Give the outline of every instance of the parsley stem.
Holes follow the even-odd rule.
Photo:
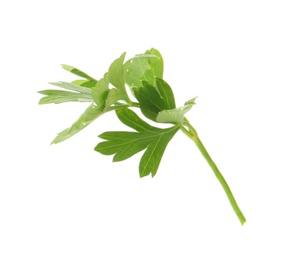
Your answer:
[[[181,130],[191,139],[192,139],[199,149],[203,156],[207,161],[224,190],[227,196],[232,207],[240,221],[242,225],[246,222],[246,218],[245,218],[236,201],[225,179],[210,156],[200,139],[196,131],[186,118],[185,117],[182,128],[181,126]]]

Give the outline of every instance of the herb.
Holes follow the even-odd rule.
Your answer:
[[[81,78],[70,83],[65,82],[49,83],[66,90],[45,90],[38,92],[45,96],[40,99],[39,104],[44,104],[70,102],[91,102],[89,106],[71,126],[58,134],[52,143],[59,143],[73,136],[103,114],[114,110],[120,122],[136,131],[111,131],[103,133],[99,137],[104,140],[95,147],[95,151],[105,155],[114,155],[113,162],[125,160],[144,150],[139,165],[140,178],[149,175],[155,176],[159,167],[161,159],[168,144],[175,134],[180,130],[194,142],[212,169],[223,188],[232,206],[242,225],[247,221],[239,208],[227,183],[202,143],[196,131],[185,116],[195,103],[195,98],[188,101],[181,107],[176,107],[173,91],[167,82],[163,80],[163,59],[159,51],[153,48],[143,54],[137,55],[125,62],[125,53],[115,60],[101,79],[97,80],[78,69],[67,65],[61,65],[65,69]],[[167,123],[171,126],[165,128],[160,128],[150,125],[139,117],[132,109],[140,109],[145,117],[157,123]],[[134,97],[130,98],[126,90],[126,84]]]

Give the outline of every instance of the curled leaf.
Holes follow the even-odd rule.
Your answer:
[[[182,124],[183,122],[184,116],[192,107],[195,103],[194,102],[196,98],[194,98],[186,102],[184,106],[178,108],[166,110],[163,110],[159,112],[156,118],[156,121],[160,123],[165,123]]]

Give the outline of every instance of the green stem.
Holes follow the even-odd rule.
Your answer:
[[[118,102],[114,104],[116,105],[107,109],[109,110],[106,111],[113,111],[119,109],[127,108],[132,107],[136,107],[136,108],[140,107],[138,103],[134,102],[133,102],[129,104],[125,104]]]
[[[207,151],[200,139],[196,131],[192,126],[186,118],[181,129],[190,139],[192,139],[197,146],[204,157],[213,171],[218,180],[222,186],[227,196],[232,207],[240,221],[242,225],[246,222],[246,220],[235,199],[226,181],[214,162]]]

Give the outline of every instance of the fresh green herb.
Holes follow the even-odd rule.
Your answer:
[[[99,137],[108,141],[99,143],[96,147],[95,150],[103,154],[108,155],[115,154],[113,158],[113,162],[124,160],[145,149],[146,150],[140,161],[139,168],[140,176],[143,177],[150,174],[155,175],[159,166],[161,159],[166,147],[176,132],[180,129],[180,125],[176,125],[172,127],[163,129],[154,127],[148,124],[138,117],[138,115],[130,109],[126,108],[117,110],[116,113],[121,122],[137,131],[138,132],[106,132],[100,135]]]
[[[180,130],[194,142],[206,160],[225,191],[231,205],[242,225],[247,221],[239,208],[227,183],[202,143],[196,131],[185,116],[195,103],[195,98],[188,101],[181,107],[176,107],[173,91],[167,82],[163,80],[163,59],[159,51],[153,48],[143,54],[139,54],[125,62],[125,52],[113,62],[102,78],[98,80],[76,68],[66,65],[61,65],[64,69],[80,77],[80,78],[70,83],[65,82],[49,83],[64,90],[51,89],[38,92],[44,95],[40,100],[39,104],[71,102],[91,102],[90,106],[83,113],[71,126],[58,134],[52,143],[59,143],[73,136],[103,114],[114,110],[120,122],[136,131],[111,131],[103,133],[99,137],[104,140],[95,147],[95,151],[105,155],[114,155],[113,162],[125,160],[144,150],[139,165],[140,178],[149,175],[155,176],[159,167],[161,159],[168,144],[175,134]],[[153,126],[144,121],[132,110],[139,109],[145,117],[157,123],[168,123],[171,127],[161,128]],[[127,84],[134,97],[129,97],[126,88]]]

